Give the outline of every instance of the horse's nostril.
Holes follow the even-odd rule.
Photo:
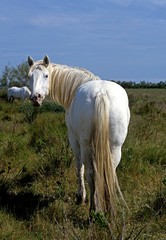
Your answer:
[[[38,98],[42,97],[41,96],[41,94],[38,94]]]
[[[34,100],[37,100],[37,96],[34,96]]]
[[[37,96],[32,96],[31,99],[32,101],[36,101],[37,100]]]

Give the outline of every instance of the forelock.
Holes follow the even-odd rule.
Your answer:
[[[30,67],[29,72],[29,74],[33,72],[35,70],[41,70],[46,69],[45,65],[43,64],[43,60],[41,60],[36,62]]]

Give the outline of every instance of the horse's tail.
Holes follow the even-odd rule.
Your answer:
[[[96,210],[106,212],[110,211],[115,217],[116,213],[116,203],[117,193],[118,191],[123,199],[118,182],[115,169],[113,165],[113,162],[110,149],[110,141],[111,135],[110,137],[109,120],[109,114],[110,104],[108,98],[107,93],[99,93],[96,97],[95,104],[94,109],[95,107],[94,122],[94,127],[92,133],[92,143],[94,154],[93,164],[94,168],[94,176],[95,194],[94,198],[95,200]]]

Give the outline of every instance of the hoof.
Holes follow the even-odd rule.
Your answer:
[[[87,203],[88,203],[88,199],[86,198],[87,199],[83,199],[81,195],[77,194],[76,195],[76,204],[78,205],[82,204],[83,205]]]
[[[76,194],[76,204],[78,205],[82,204],[83,200],[81,195]]]

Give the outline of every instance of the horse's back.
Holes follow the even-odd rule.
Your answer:
[[[10,96],[14,97],[18,97],[20,92],[20,88],[16,87],[10,87],[12,88],[8,88],[8,97],[12,97]]]
[[[7,91],[12,92],[17,92],[21,89],[17,87],[11,87],[7,89],[9,90]]]
[[[96,81],[91,81],[84,84],[79,87],[74,98],[72,103],[66,115],[66,120],[69,131],[72,135],[76,137],[79,142],[86,141],[86,142],[90,141],[92,127],[93,125],[95,110],[95,106],[96,96],[106,94],[109,103],[108,108],[109,114],[110,134],[117,144],[122,145],[126,137],[127,133],[128,124],[129,124],[130,113],[128,105],[128,98],[125,90],[119,85],[110,81],[98,80]]]

